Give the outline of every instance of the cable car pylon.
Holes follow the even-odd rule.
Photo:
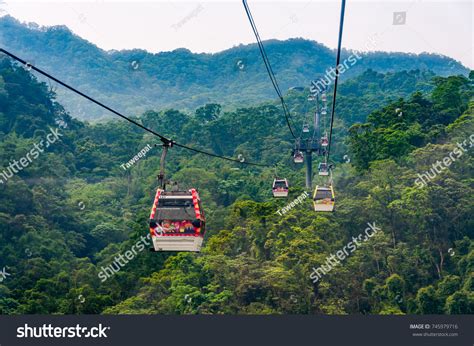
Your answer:
[[[326,153],[319,140],[319,132],[320,134],[319,125],[320,120],[319,111],[319,95],[316,93],[310,93],[307,101],[316,101],[316,107],[315,112],[313,118],[313,133],[311,137],[306,138],[302,138],[305,131],[302,131],[301,137],[296,140],[297,146],[295,150],[294,158],[296,159],[296,154],[300,152],[304,153],[305,157],[306,171],[306,180],[305,184],[307,189],[312,190],[312,182],[313,174],[312,163],[313,153],[315,153],[319,156],[324,156]]]
[[[306,188],[308,189],[312,189],[312,153],[315,152],[319,155],[321,155],[321,149],[318,142],[313,140],[314,139],[308,139],[306,140],[301,142],[301,150],[305,153],[306,159]]]

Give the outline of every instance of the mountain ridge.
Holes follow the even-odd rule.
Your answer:
[[[80,89],[130,114],[136,115],[151,109],[179,108],[185,110],[191,110],[208,103],[219,103],[231,108],[245,104],[263,102],[276,97],[255,44],[241,44],[216,53],[194,53],[183,47],[172,51],[152,53],[142,49],[122,50],[104,50],[77,35],[65,26],[41,27],[35,24],[23,24],[9,16],[0,17],[0,44],[31,63]],[[326,70],[334,65],[335,51],[317,42],[299,38],[284,40],[271,39],[264,42],[266,49],[282,90],[301,85],[309,86],[310,81],[322,76]],[[361,74],[368,69],[383,73],[404,70],[430,70],[441,76],[460,74],[467,75],[469,70],[451,58],[440,55],[424,53],[418,55],[406,53],[369,52],[360,54],[364,57],[341,76],[342,81]],[[94,120],[110,116],[59,88],[58,99],[74,117],[89,120]],[[344,50],[342,56],[342,61],[355,51]]]

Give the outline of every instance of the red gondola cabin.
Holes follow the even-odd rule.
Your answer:
[[[165,191],[159,188],[156,193],[154,202],[150,216],[150,231],[152,239],[154,251],[182,251],[199,252],[201,248],[205,231],[205,219],[200,200],[197,190],[193,189],[186,191]]]

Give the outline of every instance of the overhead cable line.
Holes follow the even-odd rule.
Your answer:
[[[268,74],[275,90],[281,102],[287,125],[293,138],[296,139],[296,137],[293,131],[290,120],[291,119],[291,115],[282,94],[277,81],[266,52],[255,23],[249,7],[246,0],[243,0],[243,4],[248,18],[257,41],[258,46],[263,60]]]
[[[265,167],[272,167],[275,165],[270,165],[250,162],[219,155],[198,149],[190,147],[186,145],[178,143],[164,136],[132,119],[111,108],[69,85],[46,72],[36,67],[6,50],[0,47],[0,51],[13,59],[25,65],[28,69],[32,69],[46,77],[54,81],[77,94],[127,121],[160,138],[164,145],[180,147],[198,153],[225,160],[247,165]]]
[[[338,44],[336,60],[336,74],[334,84],[333,98],[331,114],[330,131],[329,136],[328,147],[326,157],[328,163],[329,161],[330,151],[331,147],[333,127],[335,112],[338,81],[339,73],[339,68],[341,51],[342,39],[344,21],[345,7],[345,0],[342,0],[341,7],[340,22],[339,29]]]

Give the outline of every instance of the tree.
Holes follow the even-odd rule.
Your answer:
[[[449,314],[470,314],[474,313],[474,293],[470,292],[458,291],[452,295],[447,298],[445,308],[445,312]]]
[[[437,314],[442,312],[440,301],[433,286],[431,284],[430,286],[422,288],[417,293],[416,298],[418,309],[419,314]]]
[[[219,118],[221,111],[221,105],[212,103],[213,104],[206,104],[206,105],[196,109],[195,114],[197,118],[206,123],[215,120]]]

